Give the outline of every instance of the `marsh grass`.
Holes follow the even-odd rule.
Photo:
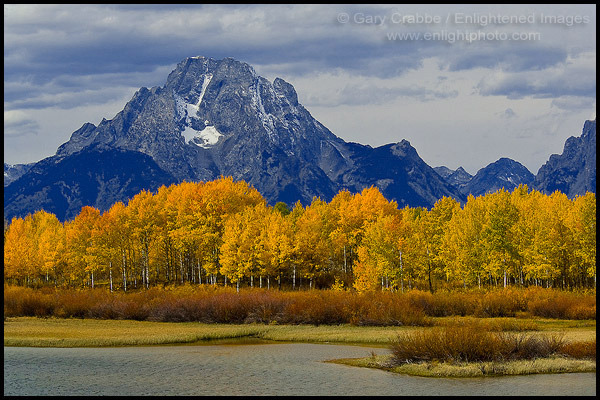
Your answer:
[[[413,363],[398,365],[393,365],[393,355],[378,355],[355,359],[346,359],[330,360],[330,362],[354,366],[381,369],[396,373],[424,377],[449,377],[456,378],[509,375],[523,375],[547,373],[596,372],[596,361],[564,358],[559,356],[530,360],[516,360],[500,362],[495,361],[489,362],[451,363],[447,362],[429,363]]]
[[[276,325],[254,324],[207,324],[190,322],[180,323],[123,320],[63,319],[49,318],[20,317],[7,319],[4,323],[4,346],[54,347],[95,347],[198,343],[216,340],[250,338],[273,341],[329,343],[364,344],[386,347],[399,331],[420,329],[415,327],[363,327],[348,325]]]
[[[52,347],[94,347],[151,345],[185,343],[193,343],[202,341],[260,336],[265,326],[246,324],[239,325],[225,324],[169,323],[126,320],[58,319],[52,318],[43,319],[32,318],[11,318],[4,322],[4,346]]]
[[[596,367],[595,358],[596,347],[595,332],[588,332],[588,337],[593,335],[593,339],[582,342],[565,340],[566,334],[556,334],[524,332],[490,331],[486,324],[470,321],[460,324],[451,324],[416,330],[401,332],[390,346],[391,354],[377,355],[372,352],[370,356],[357,359],[343,359],[330,361],[348,365],[382,369],[403,374],[428,377],[465,377],[532,374],[539,373],[594,372]]]

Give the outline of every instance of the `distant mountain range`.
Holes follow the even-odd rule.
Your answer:
[[[459,189],[461,193],[467,196],[470,194],[478,196],[504,188],[510,192],[521,184],[526,184],[531,188],[535,177],[528,169],[518,162],[507,158],[502,158],[497,161],[479,170],[475,176],[470,175],[460,167],[455,172],[445,167],[438,167],[434,168],[440,175],[445,176],[446,181]]]
[[[502,158],[479,170],[475,176],[471,176],[461,166],[455,171],[443,166],[433,168],[436,172],[465,196],[472,194],[476,196],[495,191],[503,187],[510,192],[520,184],[525,184],[545,194],[550,194],[557,190],[566,194],[570,198],[590,192],[596,193],[596,120],[592,121],[585,121],[581,136],[567,138],[562,155],[551,155],[549,159],[538,171],[537,175],[533,175],[528,169],[521,164],[508,158]]]
[[[154,190],[161,186],[184,181],[208,181],[223,175],[246,181],[260,191],[271,205],[281,200],[291,205],[298,200],[307,205],[315,195],[327,201],[342,189],[357,192],[374,184],[389,200],[396,200],[401,208],[406,205],[431,207],[440,197],[451,196],[464,203],[467,193],[481,194],[499,187],[533,182],[536,177],[515,161],[503,158],[481,170],[473,178],[460,168],[454,172],[444,167],[432,168],[425,163],[407,140],[374,148],[342,140],[315,119],[299,102],[293,86],[278,77],[272,82],[257,75],[250,65],[228,58],[221,60],[192,56],[178,64],[161,87],[141,88],[112,120],[104,120],[97,126],[88,122],[73,133],[69,141],[60,146],[55,155],[33,164],[4,166],[4,219],[28,214],[42,208],[63,220],[74,218],[84,204],[106,210],[116,201],[126,201],[142,189]],[[587,135],[594,138],[594,161],[592,165],[588,151],[581,168],[593,168],[593,189],[595,193],[595,120]],[[589,171],[573,182],[579,189],[590,175]],[[578,144],[573,141],[569,148],[569,157],[576,157]],[[552,166],[543,166],[547,178],[550,182]],[[560,158],[557,168],[570,162]]]

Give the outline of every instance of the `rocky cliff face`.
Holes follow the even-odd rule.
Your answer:
[[[245,180],[260,190],[267,199],[291,202],[299,199],[308,203],[314,195],[330,198],[338,189],[329,179],[349,168],[349,163],[342,153],[345,143],[312,117],[299,102],[293,86],[279,78],[272,83],[257,75],[250,65],[229,58],[218,60],[200,57],[191,57],[182,61],[168,77],[165,86],[151,89],[142,88],[112,121],[104,121],[97,127],[87,124],[73,134],[70,140],[58,149],[57,156],[65,157],[86,147],[117,148],[141,152],[152,157],[161,168],[180,180],[211,180],[223,175]]]
[[[596,120],[584,122],[582,133],[580,137],[571,137],[566,141],[562,155],[551,155],[548,161],[539,170],[535,178],[534,187],[538,190],[544,193],[549,194],[557,190],[567,194],[568,197],[573,198],[578,195],[583,195],[588,191],[596,193]]]

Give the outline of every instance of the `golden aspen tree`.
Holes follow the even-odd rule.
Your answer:
[[[105,246],[107,252],[106,257],[108,257],[109,281],[112,281],[112,267],[115,267],[115,275],[119,270],[123,290],[127,292],[128,278],[130,273],[129,267],[132,263],[128,255],[131,251],[132,241],[131,226],[127,207],[121,202],[116,202],[109,210],[102,214],[101,221],[100,243]]]
[[[330,251],[330,243],[329,239],[331,231],[327,228],[330,226],[328,219],[328,204],[317,198],[313,198],[311,205],[306,208],[296,221],[296,234],[294,240],[294,252],[301,276],[308,279],[310,288],[313,288],[314,279],[321,276],[328,266]]]
[[[92,233],[98,221],[100,214],[99,209],[89,206],[84,206],[76,217],[71,221],[65,223],[66,247],[66,252],[67,262],[69,266],[70,280],[81,282],[82,285],[86,286],[86,277],[89,277],[90,286],[94,288],[94,273],[98,268],[97,262],[94,256],[88,251],[93,245],[92,239],[93,239]]]
[[[515,255],[514,260],[515,264],[514,279],[520,286],[524,286],[524,267],[526,260],[526,249],[530,244],[531,240],[530,231],[531,226],[529,219],[530,218],[528,205],[530,197],[528,186],[521,183],[510,195],[511,199],[511,203],[515,206],[518,211],[518,219],[512,229],[512,241],[514,245]]]
[[[573,207],[572,218],[569,220],[573,234],[575,243],[575,255],[577,262],[572,264],[577,268],[572,272],[582,279],[581,286],[585,284],[584,280],[589,277],[593,279],[594,287],[596,284],[596,197],[594,193],[589,192],[584,195],[576,197],[573,201]]]
[[[170,282],[170,275],[172,272],[174,260],[174,251],[173,242],[169,234],[169,210],[167,203],[170,193],[175,185],[167,186],[162,185],[154,196],[154,217],[155,225],[153,230],[155,251],[155,282],[164,284]],[[200,267],[198,264],[198,282],[202,284]]]
[[[34,248],[35,250],[34,240],[33,219],[30,214],[24,218],[13,218],[5,234],[4,253],[4,279],[20,282],[27,286],[30,282],[33,274],[32,266],[34,262]]]
[[[359,240],[359,235],[363,222],[363,218],[360,214],[360,209],[357,201],[353,201],[354,197],[348,190],[342,190],[333,198],[329,205],[336,221],[335,228],[331,233],[331,240],[333,247],[334,255],[339,261],[339,268],[343,275],[342,281],[350,281],[349,277],[352,273],[352,267],[357,256],[356,251]]]
[[[564,289],[572,284],[568,276],[569,266],[573,262],[574,250],[574,243],[573,232],[569,229],[567,221],[573,211],[573,204],[563,192],[555,191],[549,198],[549,206],[551,210],[547,215],[547,223],[549,228],[548,235],[548,240],[551,244],[548,249],[547,255],[549,260],[549,264],[552,265],[555,276],[558,280],[557,284]]]
[[[262,262],[261,276],[266,273],[267,277],[272,275],[278,277],[278,284],[281,289],[281,280],[284,273],[288,273],[292,268],[292,289],[296,289],[296,270],[294,265],[292,265],[293,249],[293,228],[291,220],[281,213],[273,209],[266,209],[264,214],[260,240],[261,246]]]
[[[64,229],[62,224],[55,215],[42,210],[37,212],[32,216],[35,223],[35,234],[36,244],[35,249],[37,256],[39,268],[39,272],[44,276],[45,283],[48,285],[51,273],[56,283],[57,269],[60,262],[62,252],[64,251],[65,243]]]
[[[333,209],[335,225],[332,230],[331,238],[334,249],[334,255],[342,260],[342,271],[344,275],[344,279],[351,281],[348,276],[352,276],[352,268],[357,256],[357,249],[361,242],[364,234],[366,224],[373,222],[380,216],[385,215],[394,215],[399,213],[396,202],[389,202],[376,187],[372,186],[364,189],[359,193],[352,195],[347,191],[342,191],[334,197],[329,205]]]
[[[254,188],[243,181],[234,182],[232,177],[222,177],[219,179],[208,182],[202,187],[201,196],[201,202],[195,204],[194,215],[196,219],[200,221],[200,233],[202,240],[201,244],[207,264],[209,270],[218,272],[220,266],[219,261],[220,257],[219,252],[222,242],[224,223],[228,216],[240,212],[245,208],[255,206],[259,204],[266,204],[266,202],[260,193]]]
[[[382,216],[366,223],[364,236],[358,249],[359,259],[355,273],[355,279],[354,286],[357,291],[373,290],[377,288],[388,289],[401,286],[402,275],[402,254],[401,245],[403,241],[401,237],[401,222],[399,217],[395,215]]]
[[[138,258],[137,262],[142,281],[142,286],[147,289],[150,283],[151,261],[151,257],[156,253],[155,242],[157,236],[159,211],[153,193],[143,190],[129,201],[127,206],[132,238],[134,241]]]
[[[449,222],[443,236],[440,251],[440,257],[444,260],[443,265],[443,271],[448,282],[454,282],[458,280],[462,280],[463,287],[466,288],[468,276],[470,271],[469,266],[469,243],[472,238],[470,230],[471,225],[469,219],[470,215],[463,210],[454,215]]]
[[[424,217],[427,213],[426,209],[421,207],[411,208],[407,206],[401,210],[402,218],[402,230],[400,248],[402,252],[402,276],[407,280],[408,288],[411,289],[422,282],[428,282],[428,264],[429,262],[423,224],[424,226]]]
[[[496,285],[497,279],[502,279],[504,288],[508,285],[509,271],[510,267],[514,264],[516,255],[516,248],[513,240],[513,228],[518,220],[519,216],[518,210],[511,201],[509,192],[502,188],[493,193],[489,193],[484,196],[484,203],[486,206],[486,221],[482,235],[485,245],[487,257],[487,263],[486,267],[488,272]]]
[[[228,277],[231,282],[236,284],[237,289],[239,292],[239,283],[245,277],[250,278],[253,286],[253,277],[260,273],[262,256],[263,250],[261,234],[267,208],[263,203],[253,207],[248,207],[236,214],[229,215],[224,225],[220,255],[220,273]]]
[[[460,205],[455,199],[448,197],[443,197],[435,203],[431,210],[425,214],[421,225],[424,242],[426,257],[427,278],[430,292],[434,292],[433,283],[433,276],[442,274],[444,270],[444,258],[441,252],[442,244],[442,239],[446,230],[447,226],[454,215],[460,211]]]
[[[169,280],[180,283],[184,283],[186,276],[184,264],[184,257],[195,252],[200,252],[205,249],[200,245],[203,239],[202,234],[202,223],[204,218],[198,210],[202,201],[202,189],[205,183],[192,183],[184,181],[177,185],[173,185],[167,192],[165,202],[164,211],[169,240],[172,244],[173,251],[174,249],[172,268],[169,272]]]

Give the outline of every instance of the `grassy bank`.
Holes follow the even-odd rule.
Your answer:
[[[183,322],[179,323],[124,320],[70,319],[22,317],[6,318],[4,325],[4,346],[46,347],[100,347],[199,343],[217,340],[248,338],[289,342],[313,342],[322,343],[326,342],[380,345],[385,346],[397,335],[398,331],[416,329],[416,327],[363,327],[347,325],[328,326],[300,325],[230,324],[208,324],[192,322]]]
[[[596,332],[588,329],[556,330],[507,330],[502,328],[511,326],[515,321],[506,321],[500,324],[474,320],[453,321],[442,322],[433,328],[399,332],[396,338],[390,342],[391,355],[374,355],[365,358],[332,360],[332,362],[355,366],[381,369],[398,373],[428,377],[466,377],[533,374],[540,373],[595,372],[596,366]],[[530,321],[530,328],[536,327],[535,321]]]
[[[426,377],[452,377],[456,378],[509,375],[523,375],[545,373],[559,373],[596,372],[596,360],[584,360],[574,359],[558,356],[528,360],[520,360],[500,362],[470,362],[455,363],[445,362],[415,363],[396,366],[392,364],[393,355],[378,355],[363,358],[330,360],[329,362],[353,366],[380,369],[401,374]]]
[[[389,345],[401,332],[415,332],[434,328],[407,326],[403,327],[389,326],[319,325],[212,324],[192,322],[160,322],[125,320],[119,320],[40,318],[29,317],[12,317],[4,320],[4,346],[56,347],[85,347],[124,346],[190,343],[212,340],[248,337],[277,341],[349,343],[371,345]],[[589,341],[596,338],[596,321],[592,320],[581,321],[538,319],[522,320],[514,318],[483,318],[477,320],[488,325],[498,331],[529,331],[547,335],[562,333],[566,341],[577,342]],[[473,318],[465,317],[434,318],[435,327],[452,326],[473,322]]]

